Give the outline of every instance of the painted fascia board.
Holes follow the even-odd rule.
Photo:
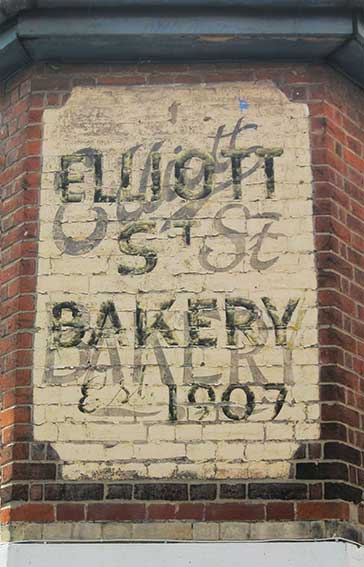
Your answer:
[[[353,37],[340,48],[333,53],[329,60],[331,64],[360,86],[364,88],[364,18],[362,13],[358,12],[354,20],[354,32]]]
[[[53,60],[67,61],[67,38],[71,38],[75,45],[90,46],[90,62],[102,62],[102,57],[97,60],[97,49],[92,54],[92,44],[101,40],[110,44],[110,50],[115,50],[114,60],[121,56],[117,41],[130,36],[142,40],[147,37],[168,38],[170,46],[175,40],[178,55],[180,37],[201,41],[205,38],[229,36],[249,46],[249,57],[259,59],[267,55],[272,59],[285,57],[277,48],[276,54],[264,48],[268,39],[277,38],[282,41],[296,39],[304,46],[310,44],[310,61],[321,62],[323,51],[327,60],[358,84],[364,87],[364,27],[360,14],[353,14],[352,2],[346,9],[333,10],[334,6],[341,8],[349,3],[339,0],[294,0],[285,0],[270,3],[266,0],[255,0],[255,6],[271,6],[270,10],[252,10],[231,8],[238,5],[243,6],[252,4],[251,0],[227,0],[224,11],[212,6],[221,0],[198,0],[192,10],[186,1],[183,10],[170,7],[178,0],[155,0],[155,3],[168,5],[169,9],[157,8],[134,11],[136,4],[142,5],[146,0],[135,0],[134,9],[112,10],[83,10],[80,6],[99,5],[101,0],[72,0],[73,9],[65,9],[71,0],[40,0],[36,3],[37,9],[21,11],[27,4],[27,0],[0,0],[0,12],[8,14],[18,6],[20,12],[12,28],[0,32],[0,80],[33,60],[44,60],[48,42],[53,45],[58,41],[56,48],[51,51]],[[120,6],[130,4],[132,0],[102,0],[103,4]],[[64,9],[38,10],[44,6],[59,6],[63,4]],[[131,46],[127,60],[139,59]],[[215,44],[211,46],[211,57],[215,58],[219,52]],[[43,54],[37,56],[38,42],[42,42]],[[298,6],[310,7],[309,11],[296,9]],[[289,4],[291,9],[281,10],[282,6]],[[153,59],[158,61],[158,46]],[[301,59],[298,46],[295,57]],[[222,49],[222,59],[227,56]]]
[[[28,10],[67,8],[83,8],[90,9],[101,8],[106,9],[110,8],[137,7],[148,7],[152,6],[165,8],[174,6],[199,8],[220,7],[224,8],[229,7],[252,8],[257,9],[264,8],[268,8],[273,11],[284,8],[300,10],[305,9],[318,9],[325,8],[336,9],[341,8],[349,10],[355,8],[363,6],[363,0],[247,0],[0,0],[0,13],[6,18],[17,16],[20,12]]]
[[[303,14],[299,17],[289,12],[276,14],[268,11],[252,12],[208,10],[209,11],[195,9],[179,12],[163,10],[157,12],[148,10],[138,11],[102,11],[89,14],[74,9],[69,11],[25,14],[19,16],[17,29],[20,38],[68,37],[104,36],[141,35],[184,35],[200,37],[202,35],[235,35],[241,37],[257,37],[263,39],[270,36],[314,38],[335,37],[346,41],[353,33],[353,22],[350,14],[336,14],[332,11],[328,14]]]
[[[20,68],[26,65],[30,60],[30,59],[17,35],[15,27],[7,29],[0,33],[0,78],[5,77],[15,72]]]

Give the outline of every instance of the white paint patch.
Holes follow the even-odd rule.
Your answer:
[[[282,93],[270,84],[234,83],[214,86],[111,88],[76,88],[64,108],[45,111],[40,219],[40,236],[34,383],[35,439],[50,442],[65,462],[62,473],[67,479],[96,478],[287,478],[291,460],[301,442],[319,438],[319,416],[316,277],[314,263],[309,127],[306,105],[290,103]],[[250,107],[241,112],[238,100],[248,101]]]
[[[138,567],[144,565],[151,567],[167,567],[172,564],[176,567],[219,567],[227,563],[230,567],[240,567],[247,564],[257,567],[321,567],[356,567],[364,563],[364,549],[351,544],[340,542],[249,542],[239,543],[232,542],[228,543],[129,543],[125,544],[85,543],[80,544],[74,543],[21,543],[0,544],[0,567],[18,567],[23,564],[32,567],[48,567],[50,563],[55,567],[62,567],[66,564],[70,567],[77,567],[84,565],[95,567],[106,564],[110,567]]]

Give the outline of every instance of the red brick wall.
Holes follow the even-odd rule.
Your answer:
[[[1,522],[96,522],[123,521],[133,522],[168,520],[226,522],[314,521],[312,535],[332,535],[342,524],[342,535],[360,540],[360,523],[364,524],[364,507],[360,506],[364,476],[364,322],[364,156],[363,151],[364,133],[363,92],[326,67],[295,65],[268,66],[210,65],[74,66],[40,66],[20,73],[5,84],[1,104],[1,163],[0,181],[2,188],[2,339],[1,343],[2,385]],[[321,441],[300,448],[291,467],[291,477],[282,482],[228,481],[199,483],[195,481],[181,482],[63,483],[57,456],[50,445],[32,442],[32,352],[35,314],[38,218],[43,109],[62,105],[75,85],[118,85],[231,81],[272,80],[293,100],[309,103],[310,112],[318,288],[322,433]]]

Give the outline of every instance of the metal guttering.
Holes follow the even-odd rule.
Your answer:
[[[75,0],[0,0],[0,79],[5,78],[27,63],[34,61],[82,62],[121,61],[242,60],[328,61],[364,87],[364,24],[362,19],[364,0],[183,0]]]
[[[347,9],[363,6],[363,0],[0,0],[0,11],[7,17],[11,17],[25,10],[62,8],[85,8],[89,9],[102,8],[144,7],[156,6],[163,7],[171,7],[175,6],[184,7],[188,6],[193,7],[227,7],[232,6],[242,8],[260,8],[265,7],[273,10],[277,8],[299,9],[342,8]]]

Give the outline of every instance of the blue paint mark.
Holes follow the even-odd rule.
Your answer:
[[[243,99],[239,99],[239,102],[240,110],[243,111],[248,109],[250,105]]]

